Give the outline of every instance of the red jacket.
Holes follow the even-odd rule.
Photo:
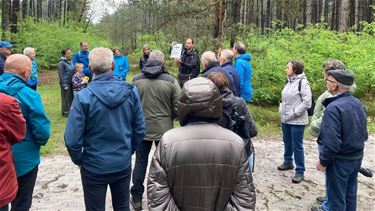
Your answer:
[[[0,93],[0,208],[10,203],[15,197],[18,190],[17,178],[16,175],[11,148],[11,145],[21,141],[25,137],[26,131],[26,122],[20,109],[18,103],[16,99],[10,96]]]

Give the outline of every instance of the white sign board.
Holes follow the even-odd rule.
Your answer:
[[[179,59],[181,57],[182,49],[182,44],[174,44],[173,46],[172,44],[171,53],[171,58],[175,58]]]

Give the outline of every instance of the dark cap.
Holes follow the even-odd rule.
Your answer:
[[[0,48],[12,48],[13,46],[10,42],[6,41],[0,41]]]
[[[355,79],[355,75],[352,73],[345,70],[339,69],[335,69],[337,70],[332,70],[328,71],[328,75],[333,77],[336,81],[342,84],[347,85],[349,86],[353,84]]]

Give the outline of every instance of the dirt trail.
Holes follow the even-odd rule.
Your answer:
[[[315,198],[324,194],[324,175],[314,169],[317,159],[316,141],[305,141],[305,161],[306,165],[305,180],[299,184],[292,184],[291,179],[294,171],[281,172],[276,170],[277,166],[282,162],[283,144],[280,140],[271,140],[255,139],[254,143],[256,150],[256,159],[255,172],[253,176],[256,187],[257,197],[256,210],[299,210],[303,211],[310,210],[311,206],[315,205]],[[43,157],[39,170],[37,182],[34,193],[32,210],[43,210],[48,211],[67,210],[84,210],[84,206],[82,189],[79,171],[77,167],[73,165],[68,156],[58,155],[60,156]],[[358,196],[358,211],[375,210],[375,178],[369,178],[359,175]],[[369,167],[375,171],[375,137],[373,134],[366,143],[365,154],[362,166]],[[107,197],[106,210],[112,210],[110,192],[108,192]],[[144,200],[144,209],[146,206],[146,200]]]

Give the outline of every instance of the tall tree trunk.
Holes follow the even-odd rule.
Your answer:
[[[20,10],[20,4],[19,0],[13,0],[11,10],[11,16],[10,27],[10,31],[15,34],[16,34],[18,30],[17,29],[17,23]]]
[[[36,4],[37,12],[37,21],[38,21],[42,20],[42,0],[37,0],[37,6]]]
[[[223,26],[225,11],[226,6],[225,4],[225,0],[219,0],[221,1],[217,1],[215,5],[215,21],[213,35],[214,38],[222,38],[224,33]]]
[[[312,24],[312,0],[305,0],[305,25],[307,26]]]
[[[26,19],[28,12],[28,1],[26,0],[22,0],[22,19]]]
[[[55,0],[55,7],[54,20],[56,21],[60,21],[61,19],[61,0]]]
[[[29,0],[29,7],[28,5],[29,13],[28,11],[29,15],[29,16],[34,17],[35,17],[35,11],[33,10],[34,6],[34,0]]]
[[[7,39],[7,35],[9,24],[9,12],[11,5],[11,0],[2,0],[2,40],[6,40]]]
[[[63,13],[63,25],[64,27],[67,20],[67,12],[68,4],[68,0],[64,0]]]
[[[85,4],[87,4],[87,0],[83,0],[79,16],[78,21],[78,22],[82,22],[83,20],[84,14],[86,10],[87,5]]]
[[[338,31],[341,32],[347,31],[349,29],[350,19],[350,15],[351,7],[350,0],[342,0],[341,3],[339,13],[339,18]]]

